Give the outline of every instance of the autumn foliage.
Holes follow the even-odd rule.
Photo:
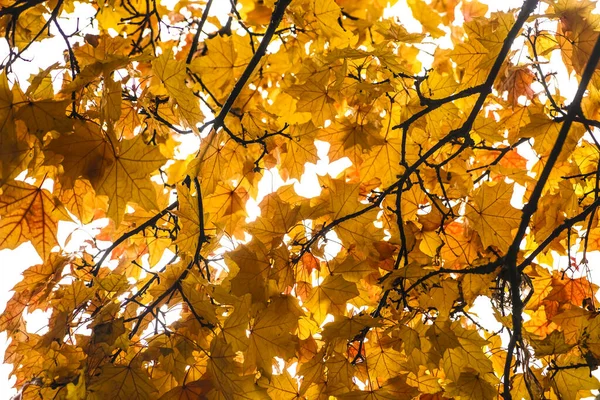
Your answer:
[[[494,13],[476,0],[406,0],[411,15],[389,13],[388,0],[266,0],[161,2],[157,0],[0,0],[0,34],[8,45],[0,75],[0,249],[13,249],[29,241],[43,262],[27,269],[0,319],[0,327],[11,339],[4,362],[12,364],[20,399],[454,399],[579,399],[597,393],[600,383],[593,374],[600,363],[600,321],[590,259],[600,247],[600,72],[600,16],[590,0],[525,0],[520,8]],[[50,38],[60,41],[65,59],[29,77],[19,73],[17,64],[37,61],[29,47]],[[24,317],[37,310],[50,313],[46,329],[28,332]],[[94,10],[92,20],[71,23],[84,6]],[[328,174],[327,162],[347,167]],[[475,302],[493,311],[477,315]],[[276,180],[284,183],[266,191],[263,186]]]

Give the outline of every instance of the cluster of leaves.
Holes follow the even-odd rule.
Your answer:
[[[577,399],[600,387],[592,372],[600,362],[600,321],[586,253],[600,249],[600,166],[600,74],[595,72],[600,56],[600,20],[590,0],[525,0],[520,9],[491,13],[477,0],[407,0],[422,33],[409,32],[397,18],[384,16],[388,0],[236,0],[221,19],[209,15],[214,1],[179,1],[170,9],[156,0],[87,1],[57,0],[1,0],[0,32],[10,47],[0,79],[0,250],[31,242],[44,262],[27,269],[0,319],[0,328],[12,338],[6,353],[22,399],[356,399],[445,399],[544,398]],[[21,83],[12,66],[28,58],[28,47],[51,36],[63,38],[65,59]],[[326,141],[329,161],[350,160],[341,176],[318,175],[320,194],[308,198],[293,187],[319,159],[317,143]],[[66,220],[91,229],[92,237],[69,252],[56,236]],[[67,34],[63,24],[84,2],[97,11],[91,25]],[[259,198],[258,182],[278,173],[285,184],[259,199],[260,216],[248,216],[248,201]],[[472,308],[481,295],[490,303],[501,330],[487,331]],[[576,80],[576,93],[567,99],[551,68],[561,63]],[[27,332],[24,317],[35,310],[49,311],[50,319],[44,332]],[[437,46],[442,39],[451,41],[450,49]],[[557,269],[561,256],[572,261]]]

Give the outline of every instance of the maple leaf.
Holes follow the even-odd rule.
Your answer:
[[[194,176],[198,176],[202,185],[202,194],[209,195],[214,192],[219,182],[227,179],[236,180],[244,176],[248,176],[252,168],[252,164],[249,160],[247,149],[233,140],[229,140],[222,134],[212,135],[211,133],[203,142],[199,151],[199,155],[190,164],[188,169],[190,174]]]
[[[182,252],[185,252],[191,255],[195,253],[202,227],[201,228],[200,221],[204,216],[199,215],[198,198],[190,195],[189,190],[184,186],[178,187],[179,208],[176,212],[179,218],[178,222],[180,223],[181,230],[175,243],[180,246]]]
[[[561,35],[558,35],[557,41],[561,51],[565,66],[569,69],[582,73],[588,57],[598,36],[595,29],[599,22],[598,18],[592,17],[591,10],[594,6],[592,2],[586,1],[579,3],[575,3],[564,1],[559,1],[553,7],[555,15],[560,18],[560,22],[559,26]]]
[[[343,28],[339,25],[338,20],[341,15],[341,8],[332,0],[326,0],[322,1],[314,0],[311,4],[313,8],[315,17],[318,23],[320,29],[326,36],[332,36],[345,37],[346,33]]]
[[[232,37],[226,36],[218,36],[205,42],[206,50],[206,55],[195,59],[190,66],[190,70],[202,77],[203,81],[210,89],[214,93],[221,99],[231,89],[237,78],[243,71],[252,56],[252,49],[249,45],[246,39],[236,35]]]
[[[240,186],[233,187],[225,183],[219,183],[216,187],[214,192],[210,195],[205,196],[205,204],[203,208],[206,213],[210,214],[211,218],[209,219],[210,223],[217,226],[221,226],[230,234],[235,235],[240,221],[247,216],[244,206],[249,196],[245,188]]]
[[[568,400],[574,400],[590,394],[590,390],[596,390],[600,384],[600,383],[596,377],[590,375],[589,371],[584,368],[569,368],[561,369],[559,368],[553,376],[552,381],[553,387],[560,396]],[[557,360],[561,363],[559,365],[567,366],[571,364],[577,364],[577,359],[572,356],[562,356]]]
[[[244,361],[244,365],[246,369],[253,370],[257,367],[261,369],[266,376],[270,376],[272,367],[273,357],[277,356],[286,359],[291,357],[294,353],[297,339],[292,333],[297,329],[298,319],[303,313],[295,300],[289,297],[280,297],[272,301],[266,309],[257,316],[254,322],[250,326],[249,345],[247,355]]]
[[[252,294],[253,302],[265,301],[267,298],[267,280],[271,267],[268,256],[266,247],[259,241],[253,241],[246,245],[241,245],[235,251],[228,253],[227,258],[233,262],[229,264],[232,269],[231,277],[232,293],[236,294],[240,296],[246,293]]]
[[[390,381],[384,386],[380,388],[372,390],[362,391],[357,390],[338,396],[342,399],[365,400],[369,399],[378,400],[401,398],[411,398],[415,396],[417,392],[417,389],[407,384],[405,378],[401,377],[397,377]]]
[[[57,243],[58,224],[60,220],[69,221],[70,217],[60,202],[47,190],[22,182],[14,181],[4,186],[2,195],[0,195],[0,212],[4,216],[0,221],[0,248],[14,249],[22,243],[30,240],[44,261],[49,255],[52,249]]]
[[[95,187],[98,195],[105,195],[109,197],[109,206],[107,212],[108,216],[118,223],[122,220],[127,203],[131,200],[147,210],[157,209],[156,192],[149,179],[151,173],[164,164],[165,159],[157,148],[150,145],[145,144],[141,135],[133,139],[120,142],[119,149],[110,153],[110,165],[106,166]]]
[[[463,373],[466,372],[474,372],[482,376],[493,373],[492,362],[483,354],[469,353],[461,347],[449,349],[444,353],[443,362],[444,369],[447,378],[455,382],[459,382]]]
[[[0,317],[0,328],[11,333],[20,329],[25,329],[23,315],[25,308],[29,306],[29,311],[34,311],[34,308],[45,306],[54,284],[58,282],[62,270],[69,260],[65,257],[61,256],[56,253],[51,253],[48,259],[42,264],[36,264],[23,272],[23,280],[15,285],[13,289],[16,295],[9,300],[4,311]]]
[[[13,95],[9,87],[9,83],[7,77],[4,72],[0,77],[0,116],[0,120],[1,126],[3,131],[9,131],[10,123],[9,116],[11,115],[11,111],[13,100]]]
[[[354,283],[346,281],[341,275],[327,277],[320,285],[314,288],[306,302],[307,305],[312,312],[313,318],[320,324],[323,322],[329,312],[336,307],[340,307],[344,308],[347,302],[351,299],[359,295],[358,289]],[[337,315],[340,310],[336,310]]]
[[[36,137],[30,133],[26,124],[23,120],[17,120],[16,116],[20,101],[23,95],[20,90],[19,86],[15,84],[11,90],[5,73],[0,75],[0,128],[3,133],[0,137],[0,178],[6,180],[15,178],[32,163],[39,163],[39,157],[38,151],[39,145]]]
[[[281,167],[287,174],[290,179],[300,179],[306,168],[306,163],[311,163],[315,164],[318,160],[317,150],[314,144],[318,129],[311,122],[306,124],[296,125],[292,128],[290,135],[291,139],[283,142],[281,146],[282,156]]]
[[[159,400],[192,400],[200,398],[207,395],[207,394],[212,388],[212,386],[208,380],[198,380],[176,387],[170,390],[159,398]]]
[[[106,203],[97,197],[96,198],[95,192],[88,180],[77,179],[72,189],[61,189],[59,198],[66,208],[84,224],[90,223],[94,218],[99,210],[106,210]]]
[[[54,130],[62,133],[69,132],[72,128],[72,122],[66,116],[66,108],[70,102],[67,100],[58,101],[54,100],[42,100],[32,101],[30,100],[19,107],[15,115],[15,119],[22,120],[26,125],[30,133],[31,133],[42,139],[45,133]]]
[[[526,125],[522,127],[519,133],[519,137],[532,137],[536,139],[533,147],[538,154],[543,155],[547,155],[552,147],[560,129],[560,125],[545,115],[532,110],[532,115],[530,115],[530,122]],[[579,129],[575,128],[571,130],[563,147],[562,158],[566,157],[572,152],[583,132]]]
[[[101,111],[102,117],[106,120],[111,120],[116,121],[120,118],[122,109],[121,84],[111,78],[104,78],[104,91],[101,106]]]
[[[75,123],[74,130],[71,134],[66,135],[62,135],[57,139],[51,141],[46,149],[64,157],[61,162],[64,172],[62,182],[64,187],[68,189],[73,188],[77,179],[82,178],[89,180],[93,187],[97,188],[99,182],[107,169],[111,167],[114,162],[112,155],[113,149],[111,142],[117,140],[109,134],[104,133],[98,125],[90,122],[78,122]]]
[[[408,3],[411,9],[414,18],[420,22],[423,26],[424,31],[428,32],[434,37],[439,37],[444,34],[443,30],[439,29],[439,25],[443,22],[439,14],[426,5],[423,1],[419,0],[409,0]]]
[[[532,343],[535,349],[536,356],[540,357],[546,355],[559,354],[563,354],[569,351],[573,346],[565,342],[564,333],[557,331],[553,331],[552,333],[542,340],[533,340]]]
[[[328,120],[332,121],[337,114],[335,106],[335,99],[330,96],[328,88],[329,84],[329,71],[322,71],[313,75],[304,83],[290,87],[287,92],[298,100],[296,104],[296,110],[302,112],[311,112],[311,119],[315,126],[320,127]]]
[[[179,112],[185,122],[186,126],[197,130],[197,125],[205,118],[200,110],[199,100],[185,84],[187,65],[183,62],[174,60],[171,53],[164,53],[153,61],[153,70],[165,86],[167,93],[176,101]]]
[[[96,396],[110,396],[116,399],[122,400],[129,399],[147,399],[154,398],[157,391],[149,378],[139,367],[129,366],[121,366],[105,365],[100,372],[90,383],[89,391]]]
[[[450,383],[446,389],[446,391],[449,395],[454,396],[459,399],[493,399],[497,397],[497,392],[494,386],[489,382],[485,380],[477,374],[473,372],[462,372],[459,377],[456,383]]]
[[[358,164],[362,161],[363,153],[372,149],[375,146],[380,145],[384,142],[379,136],[379,131],[380,127],[378,123],[368,121],[362,124],[347,119],[343,119],[320,132],[317,136],[318,139],[332,143],[328,155],[333,160],[337,160],[347,156],[353,162]],[[385,156],[390,163],[390,167],[393,172],[395,164],[399,161],[397,154],[397,150],[393,150],[384,144],[382,147],[375,147],[374,155],[382,162],[385,162]],[[374,160],[369,158],[366,163]],[[386,150],[390,151],[389,155]]]
[[[500,89],[508,92],[508,100],[510,104],[514,106],[518,104],[519,97],[524,96],[527,100],[531,100],[535,94],[531,86],[535,79],[534,73],[526,67],[512,67],[506,72],[505,79],[501,82]]]
[[[211,344],[211,357],[207,369],[211,375],[211,379],[216,389],[220,391],[226,399],[269,399],[265,389],[255,384],[254,379],[250,376],[240,376],[234,372],[236,365],[233,361],[234,354],[230,346],[221,338],[215,337]]]
[[[325,181],[327,190],[322,192],[321,196],[328,198],[329,208],[331,212],[331,219],[336,220],[364,209],[366,205],[360,202],[361,189],[361,185],[347,183],[338,179]],[[381,232],[371,223],[375,217],[376,211],[372,210],[357,217],[341,223],[337,231],[342,242],[349,246],[353,243],[358,243],[362,245],[371,244],[382,238]]]
[[[460,88],[481,83],[485,79],[487,72],[490,68],[502,46],[504,39],[514,22],[514,16],[511,14],[496,14],[489,20],[482,18],[476,18],[465,24],[464,29],[469,38],[467,42],[461,43],[452,51],[451,56],[458,64],[462,74],[461,84]]]
[[[517,227],[521,218],[521,213],[510,204],[513,189],[508,183],[501,182],[494,185],[486,184],[476,191],[474,202],[471,209],[467,212],[467,217],[474,223],[474,229],[478,232],[485,247],[490,246],[494,246],[505,252],[512,241],[512,235],[511,231]]]
[[[285,370],[284,373],[280,375],[273,375],[267,386],[267,392],[271,398],[274,398],[290,400],[301,399],[302,397],[299,389],[297,380],[293,377]]]
[[[261,218],[249,225],[249,231],[264,243],[271,243],[276,247],[287,233],[292,230],[299,221],[301,217],[301,206],[294,206],[285,201],[276,193],[272,193],[265,197],[259,205],[261,209]]]

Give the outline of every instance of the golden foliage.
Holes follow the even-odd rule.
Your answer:
[[[410,399],[583,398],[600,389],[600,383],[592,373],[600,363],[600,329],[591,253],[600,250],[600,143],[599,19],[592,0],[525,0],[519,9],[491,12],[478,0],[368,0],[241,0],[236,2],[188,1],[26,1],[0,0],[0,33],[10,49],[0,72],[0,250],[30,242],[44,261],[27,269],[0,319],[0,329],[11,337],[4,361],[12,364],[20,399]],[[29,47],[51,43],[64,50],[64,59],[28,77],[18,66],[39,62]],[[50,313],[46,330],[28,333],[25,317],[36,309]],[[69,24],[88,8],[94,24]],[[563,69],[572,75],[574,84],[555,78]],[[414,17],[390,13],[392,5]]]

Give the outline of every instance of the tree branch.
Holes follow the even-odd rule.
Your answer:
[[[186,60],[186,64],[190,64],[193,58],[193,56],[196,51],[198,46],[199,40],[201,34],[205,23],[208,17],[209,12],[212,5],[213,0],[208,0],[206,4],[202,15],[200,20],[197,25],[197,30],[193,38],[188,55]]]
[[[504,389],[503,396],[505,400],[511,400],[510,385],[510,377],[513,355],[516,346],[521,340],[523,302],[521,298],[521,272],[516,264],[521,242],[525,235],[531,218],[536,211],[544,188],[561,152],[567,138],[571,126],[575,119],[581,112],[581,104],[584,94],[600,59],[600,36],[596,42],[588,60],[572,103],[568,106],[568,110],[551,152],[534,188],[527,204],[523,207],[521,220],[515,237],[506,255],[506,267],[510,284],[512,307],[512,313],[513,333],[507,348],[507,357],[504,370]]]
[[[173,210],[178,207],[180,201],[175,201],[151,218],[142,224],[130,231],[120,236],[113,244],[103,251],[103,255],[93,268],[91,273],[95,276],[99,271],[102,265],[111,252],[116,248],[122,243],[133,236],[149,227],[153,226],[164,216],[169,212]]]
[[[271,20],[259,46],[242,74],[238,80],[216,118],[212,121],[213,127],[213,131],[217,131],[223,124],[225,118],[231,109],[233,105],[257,66],[266,53],[267,48],[284,15],[285,11],[291,0],[278,0],[272,15]]]

